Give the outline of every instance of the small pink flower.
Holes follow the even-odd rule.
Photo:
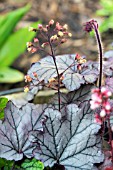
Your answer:
[[[101,105],[99,103],[92,100],[90,101],[91,107],[92,111],[93,110],[99,107]]]
[[[94,122],[100,124],[101,126],[102,122],[101,118],[96,112],[95,114],[94,118],[95,116]]]
[[[93,110],[100,107],[101,109],[100,113],[100,117],[104,118],[105,117],[107,116],[105,115],[109,115],[111,111],[111,106],[109,102],[109,100],[108,100],[111,95],[111,92],[109,91],[104,87],[100,88],[102,89],[97,88],[92,90],[92,94],[91,98],[92,100],[90,101],[91,107],[92,111]]]
[[[93,93],[91,97],[93,101],[96,101],[100,103],[102,102],[102,96],[101,95],[97,93]]]
[[[50,26],[54,24],[54,20],[53,19],[49,21],[49,26]]]
[[[43,27],[42,24],[38,24],[38,29],[41,30],[42,30]]]
[[[104,87],[102,87],[101,90],[102,95],[107,98],[111,96],[113,94]]]
[[[35,42],[39,42],[38,38],[34,38],[34,42],[37,43]]]
[[[57,22],[56,25],[56,29],[60,31],[62,31],[62,29],[63,29],[61,25]]]
[[[100,113],[100,117],[105,117],[106,116],[106,112],[103,108]]]

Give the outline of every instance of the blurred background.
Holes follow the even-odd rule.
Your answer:
[[[57,50],[56,54],[67,54],[78,53],[85,56],[89,59],[96,60],[98,57],[97,47],[95,39],[93,35],[89,35],[83,31],[83,24],[87,21],[91,19],[95,19],[98,21],[100,28],[101,36],[103,43],[104,51],[112,49],[113,43],[113,38],[112,40],[113,34],[113,0],[53,0],[0,0],[0,92],[12,89],[20,88],[25,86],[24,77],[29,69],[31,64],[37,61],[44,56],[41,54],[36,53],[34,54],[29,54],[26,49],[26,42],[31,40],[37,35],[34,33],[28,32],[28,27],[31,26],[37,27],[37,23],[47,24],[50,19],[54,19],[56,22],[60,22],[62,24],[68,23],[69,29],[73,36],[63,45]]]

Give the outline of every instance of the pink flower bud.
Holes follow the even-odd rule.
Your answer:
[[[43,48],[49,44],[49,42],[46,42],[42,44],[41,47]]]
[[[104,87],[101,88],[101,93],[106,93],[106,88]]]
[[[49,27],[49,25],[46,25],[47,30]]]
[[[25,82],[31,82],[32,80],[32,79],[29,75],[25,75]]]
[[[38,38],[34,38],[34,42],[37,43],[35,42],[39,42]]]
[[[54,24],[54,20],[53,19],[49,21],[49,26],[50,26]]]
[[[60,31],[64,30],[63,29],[61,25],[57,22],[56,25],[56,29]]]
[[[105,106],[105,109],[108,111],[112,110],[111,109],[111,107],[109,103],[108,102]]]
[[[93,116],[95,117],[94,122],[100,124],[101,126],[102,122],[100,115],[97,114],[97,113]]]
[[[62,41],[61,42],[62,44],[66,42],[68,40],[64,38],[60,40]]]
[[[93,101],[96,101],[100,103],[102,102],[102,98],[100,94],[99,96],[98,93],[94,93],[94,95],[93,93],[91,97]]]
[[[106,113],[104,109],[102,109],[100,113],[100,117],[105,117],[106,115]]]
[[[38,24],[38,29],[41,30],[42,30],[43,27],[42,24]]]
[[[35,53],[37,50],[37,48],[33,47],[31,51],[31,53]]]
[[[92,111],[93,110],[99,107],[100,105],[100,104],[92,100],[90,101],[91,107]]]
[[[37,78],[38,76],[36,72],[33,72],[33,76]]]
[[[78,54],[77,53],[75,59],[78,60],[82,59],[80,58],[82,57]]]
[[[92,89],[92,93],[97,93],[95,92],[99,93],[100,91],[100,89],[98,88],[94,88],[96,89]]]
[[[105,94],[109,97],[113,95],[112,94],[111,91],[109,91]]]
[[[77,66],[77,70],[81,71],[82,69],[81,64],[78,64]]]

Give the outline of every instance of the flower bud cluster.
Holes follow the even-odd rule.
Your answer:
[[[89,20],[91,21],[85,23],[84,26],[84,31],[88,32],[88,33],[92,31],[94,29],[98,29],[98,25],[97,21],[93,20]]]
[[[111,107],[109,102],[109,98],[112,94],[111,92],[104,87],[100,88],[102,89],[97,88],[92,90],[92,94],[91,98],[92,100],[90,102],[91,106],[91,110],[92,108],[93,110],[100,107],[101,105],[100,117],[104,117],[110,114],[111,110]]]
[[[37,49],[33,44],[32,42],[28,42],[26,43],[27,47],[27,50],[32,53],[36,52],[37,50]]]
[[[31,83],[33,86],[33,79],[37,79],[38,81],[38,76],[36,72],[34,72],[32,73],[32,77],[29,75],[25,75],[24,79],[25,77],[25,82],[27,83]],[[24,92],[27,92],[25,93],[29,92],[30,88],[29,90],[29,85],[28,85],[24,87]]]
[[[78,63],[77,68],[80,72],[82,69],[82,64],[86,63],[86,59],[85,59],[78,54],[76,54],[75,61],[76,59]]]
[[[67,37],[71,37],[73,35],[69,32],[68,31],[68,25],[66,24],[62,26],[62,25],[59,24],[61,23],[56,22],[56,25],[53,19],[51,19],[48,24],[44,27],[42,24],[38,24],[38,27],[36,28],[31,27],[30,26],[29,31],[33,31],[35,32],[39,30],[40,32],[40,37],[41,35],[44,40],[46,39],[46,41],[44,41],[41,45],[39,40],[38,38],[34,38],[34,42],[33,43],[29,42],[27,42],[27,48],[29,52],[33,53],[38,51],[39,50],[40,50],[44,51],[43,47],[44,48],[49,45],[50,45],[50,43],[55,45],[53,46],[59,46],[61,44],[65,43],[67,41]]]

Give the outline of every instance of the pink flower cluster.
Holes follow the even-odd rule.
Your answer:
[[[90,102],[91,106],[91,110],[92,108],[93,110],[97,108],[101,107],[100,116],[101,117],[105,117],[105,116],[110,114],[111,110],[111,108],[108,98],[109,100],[109,98],[112,94],[111,92],[104,87],[100,88],[102,89],[97,88],[92,90],[92,94],[91,98],[92,100]]]

